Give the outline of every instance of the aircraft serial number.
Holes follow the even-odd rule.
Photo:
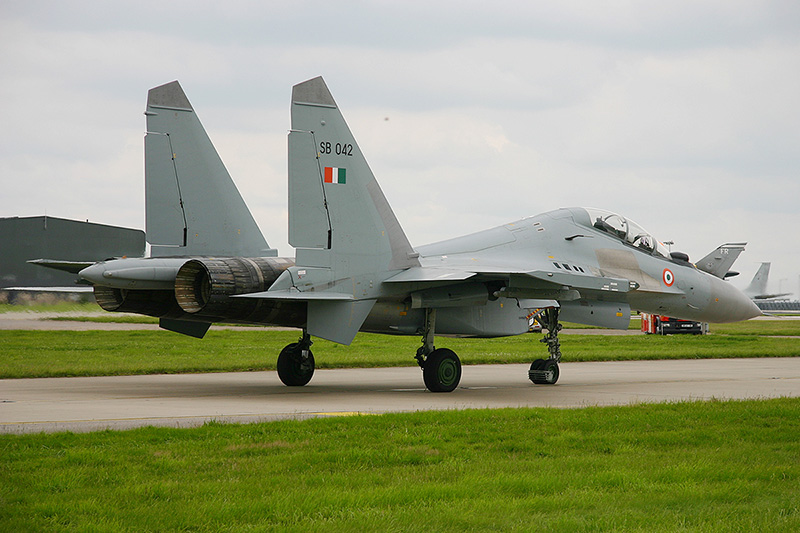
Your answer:
[[[321,141],[319,146],[319,150],[321,154],[330,154],[335,153],[336,155],[353,156],[353,145],[349,143],[333,143],[325,141]]]

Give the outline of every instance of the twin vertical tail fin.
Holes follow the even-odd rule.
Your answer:
[[[771,262],[762,262],[747,288],[743,292],[750,297],[754,299],[768,299],[780,296],[785,296],[788,294],[767,294],[767,288],[768,280],[771,266]]]
[[[722,279],[726,279],[738,275],[738,272],[733,272],[730,269],[740,254],[744,251],[746,243],[727,243],[720,246],[695,264],[699,269]]]
[[[289,137],[289,243],[296,248],[296,265],[285,272],[267,293],[267,297],[307,301],[307,333],[343,344],[350,344],[380,295],[382,282],[401,270],[419,265],[418,257],[407,239],[332,96],[321,76],[293,86],[291,109],[292,127]]]
[[[257,257],[276,256],[277,252],[268,245],[179,83],[175,81],[149,90],[146,113],[147,125],[145,144],[146,236],[151,246],[151,256],[236,256]]]
[[[297,249],[297,265],[332,268],[337,278],[400,270],[419,264],[416,255],[386,199],[329,90],[321,76],[293,86],[291,112],[292,127],[289,137],[289,243]]]

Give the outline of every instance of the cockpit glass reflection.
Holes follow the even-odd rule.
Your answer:
[[[589,219],[593,227],[597,229],[605,232],[647,253],[664,257],[669,257],[669,253],[664,245],[656,239],[640,225],[618,214],[603,210],[591,208],[585,209],[589,215]]]

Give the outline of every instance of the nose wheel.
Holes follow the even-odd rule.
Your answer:
[[[541,315],[547,332],[539,342],[546,343],[550,357],[547,359],[537,359],[531,364],[528,375],[530,380],[535,384],[552,385],[557,382],[560,374],[559,363],[561,359],[560,342],[558,338],[558,332],[562,329],[562,325],[558,321],[558,308],[548,308],[543,311]]]

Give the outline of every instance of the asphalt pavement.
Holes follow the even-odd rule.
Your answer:
[[[461,386],[453,393],[431,393],[424,388],[419,367],[364,369],[318,370],[309,385],[298,388],[282,386],[275,372],[258,372],[0,380],[0,433],[19,433],[65,431],[81,432],[107,429],[126,429],[145,426],[192,427],[211,421],[239,423],[343,415],[503,407],[550,407],[567,408],[706,399],[757,399],[800,395],[800,358],[769,358],[761,359],[730,359],[581,363],[562,363],[560,381],[553,386],[532,385],[527,378],[528,364],[464,366]]]

